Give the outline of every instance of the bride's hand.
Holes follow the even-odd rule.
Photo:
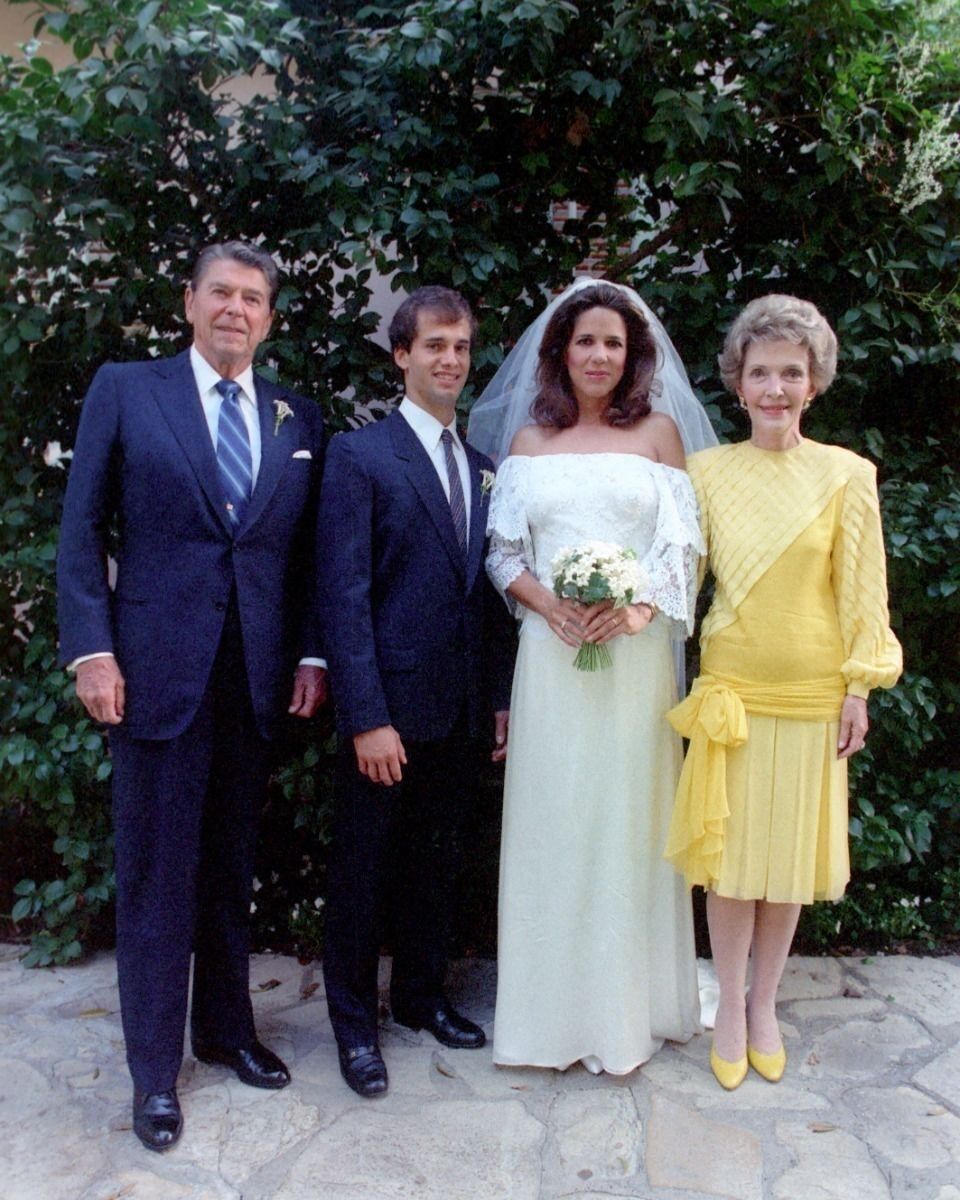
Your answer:
[[[608,600],[583,609],[584,641],[596,644],[602,644],[622,635],[633,635],[643,631],[653,618],[654,610],[650,604],[642,602],[617,608]]]
[[[554,634],[570,647],[579,648],[584,639],[583,624],[583,614],[588,611],[584,606],[572,600],[553,597],[553,602],[543,614]]]

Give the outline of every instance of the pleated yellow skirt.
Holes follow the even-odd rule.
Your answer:
[[[725,824],[719,878],[713,889],[720,895],[740,899],[763,899],[784,904],[840,899],[849,880],[847,762],[836,757],[839,722],[801,721],[747,714],[748,734],[746,744],[727,751],[727,784],[730,813]]]

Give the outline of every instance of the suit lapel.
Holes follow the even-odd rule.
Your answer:
[[[481,494],[481,460],[476,451],[465,442],[463,442],[469,467],[471,498],[466,580],[467,590],[472,587],[482,560],[486,531],[488,497]]]
[[[261,457],[257,480],[250,503],[244,516],[243,527],[248,529],[264,511],[276,487],[284,467],[295,450],[297,420],[295,415],[287,417],[277,426],[274,401],[281,396],[281,388],[260,376],[255,376],[257,403],[261,437]]]
[[[232,532],[225,508],[216,456],[191,366],[188,351],[169,359],[158,361],[154,366],[157,378],[154,399],[196,474],[200,487],[227,532]]]
[[[436,470],[423,446],[405,419],[397,410],[387,418],[395,452],[403,462],[406,474],[428,513],[455,566],[462,576],[465,572],[466,563],[457,538],[449,504]]]

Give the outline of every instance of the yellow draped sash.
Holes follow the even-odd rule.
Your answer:
[[[726,786],[726,749],[739,747],[747,741],[747,713],[810,721],[837,721],[846,691],[845,679],[840,676],[781,684],[761,684],[715,675],[702,675],[696,680],[688,697],[666,714],[669,721],[690,743],[680,778],[664,856],[685,874],[688,884],[709,887],[719,879],[725,820],[729,815]]]

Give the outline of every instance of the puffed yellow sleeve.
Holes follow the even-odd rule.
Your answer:
[[[878,498],[875,466],[862,458],[846,484],[842,505],[839,530],[832,558],[834,588],[845,657],[841,670],[846,681],[848,694],[865,698],[873,687],[893,687],[902,672],[902,650],[889,625],[886,565]]]

